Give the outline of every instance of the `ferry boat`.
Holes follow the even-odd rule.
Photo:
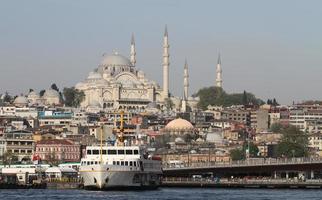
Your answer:
[[[123,141],[122,130],[120,136],[119,136],[115,146],[107,146],[102,144],[102,133],[101,136],[101,145],[93,146],[86,146],[86,156],[81,161],[79,171],[85,189],[96,189],[100,190],[119,189],[156,189],[161,183],[162,170],[161,163],[161,158],[150,156],[147,154],[142,146],[125,146]],[[121,128],[123,125],[122,118],[121,120]]]

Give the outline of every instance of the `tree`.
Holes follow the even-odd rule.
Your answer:
[[[210,105],[226,106],[237,105],[248,105],[246,104],[260,105],[264,103],[262,100],[257,98],[252,94],[245,91],[242,93],[227,94],[222,88],[216,87],[209,87],[207,88],[203,88],[201,89],[195,94],[192,96],[197,96],[201,99],[198,103],[198,107],[204,110],[206,110],[209,104]]]
[[[248,148],[248,144],[246,141],[243,145],[243,147],[241,148],[232,149],[230,152],[231,159],[235,161],[236,160],[245,160],[246,156],[246,151]],[[250,142],[249,145],[249,156],[252,157],[257,157],[258,155],[259,150],[257,146],[254,143]]]
[[[243,98],[242,101],[243,105],[247,105],[248,103],[247,94],[245,90],[244,90],[243,94]]]
[[[51,89],[56,90],[58,93],[59,91],[59,89],[55,83],[54,82],[51,86]]]
[[[168,111],[172,109],[174,105],[174,104],[171,99],[172,98],[166,98],[165,101],[165,106]]]
[[[283,128],[283,125],[280,123],[273,123],[270,127],[270,131],[274,132],[275,133],[280,133]]]
[[[85,98],[85,96],[84,92],[74,88],[74,87],[69,88],[65,87],[63,90],[64,101],[66,106],[74,107],[78,107]]]
[[[14,98],[10,95],[9,94],[6,90],[5,95],[3,99],[3,102],[10,103],[13,99]]]
[[[242,160],[246,159],[245,158],[245,153],[242,149],[238,149],[238,148],[236,149],[232,149],[230,152],[230,156],[233,161]]]
[[[46,90],[41,90],[39,93],[40,97],[42,97],[44,95],[45,91]]]
[[[278,156],[291,158],[292,157],[304,157],[308,155],[308,136],[303,132],[296,127],[294,126],[288,126],[290,127],[283,128],[281,132],[283,134],[281,140],[278,144],[277,148],[277,152]]]

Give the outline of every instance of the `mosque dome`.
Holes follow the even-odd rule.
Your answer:
[[[28,101],[26,97],[24,96],[20,96],[16,97],[14,101],[14,105],[19,106],[24,106],[28,105]]]
[[[180,131],[193,130],[194,128],[192,124],[188,121],[184,119],[180,118],[176,119],[175,119],[168,123],[165,127],[166,130],[175,131]]]
[[[35,99],[39,98],[39,94],[34,91],[31,91],[28,95],[28,99]]]
[[[92,71],[93,72],[90,72],[87,78],[89,80],[98,79],[102,79],[102,77],[100,73]]]
[[[49,90],[46,90],[43,96],[45,98],[60,98],[60,96],[58,92],[57,91],[52,89],[47,89]]]
[[[132,66],[132,65],[129,59],[115,51],[114,51],[112,55],[108,55],[104,56],[102,61],[101,64],[101,65],[108,66]]]

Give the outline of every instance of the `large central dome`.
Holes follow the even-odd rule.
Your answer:
[[[108,66],[132,66],[132,65],[129,59],[115,51],[114,51],[112,55],[104,55],[103,59],[101,63],[101,65]]]

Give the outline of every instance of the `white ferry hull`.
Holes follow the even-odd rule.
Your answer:
[[[156,171],[154,172],[150,171],[143,172],[139,170],[134,169],[130,167],[124,167],[120,168],[116,166],[110,165],[92,165],[88,166],[82,166],[80,169],[80,173],[85,189],[97,189],[101,190],[118,189],[157,189],[161,182],[160,180],[161,172]]]

